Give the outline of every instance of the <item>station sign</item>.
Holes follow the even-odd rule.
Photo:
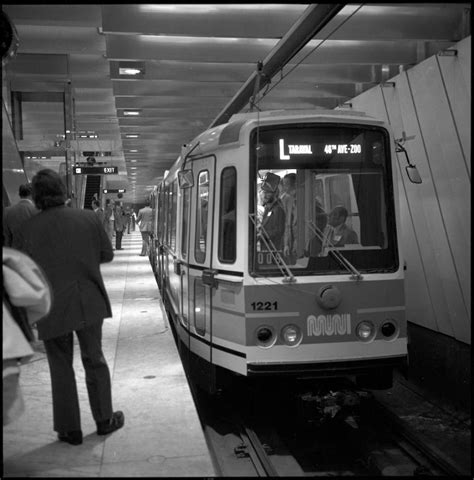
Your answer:
[[[103,189],[103,193],[105,194],[110,193],[125,193],[126,191],[126,189]]]
[[[81,175],[94,174],[98,175],[107,174],[118,174],[118,166],[73,166],[73,175]]]

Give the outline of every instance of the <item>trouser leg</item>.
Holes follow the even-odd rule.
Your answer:
[[[142,231],[141,230],[142,242],[142,248],[141,255],[145,255],[148,253],[147,244],[147,240],[148,232]]]
[[[89,400],[93,417],[96,422],[102,421],[111,418],[113,412],[111,390],[111,382],[109,369],[102,348],[102,325],[103,321],[88,327],[76,331],[80,346],[82,363],[84,367]]]
[[[73,334],[70,333],[65,335],[44,341],[45,348],[47,355],[50,370],[52,390],[53,408],[53,426],[55,431],[60,432],[66,432],[76,430],[81,430],[80,410],[75,375],[73,367]]]
[[[120,249],[122,248],[121,245],[123,232],[121,231],[116,231],[116,249]]]
[[[109,222],[107,226],[107,233],[110,241],[113,245],[113,222]]]

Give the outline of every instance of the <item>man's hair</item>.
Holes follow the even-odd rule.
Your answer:
[[[294,187],[296,184],[296,174],[294,173],[289,173],[284,176],[283,179],[282,178],[284,184],[290,186],[290,187]]]
[[[97,200],[93,200],[92,203],[94,206],[99,207],[100,207],[100,202]]]
[[[38,209],[43,210],[57,206],[64,205],[66,197],[65,187],[58,173],[50,169],[42,169],[32,178],[32,197]]]
[[[28,184],[23,184],[19,186],[19,194],[20,198],[25,198],[32,195],[32,187],[30,183],[26,183]]]
[[[342,215],[344,217],[344,221],[347,219],[348,215],[348,211],[344,206],[341,205],[334,207],[333,211],[337,213],[338,217]]]

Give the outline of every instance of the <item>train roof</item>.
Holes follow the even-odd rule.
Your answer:
[[[297,117],[299,118],[307,116],[315,117],[319,115],[323,116],[350,117],[362,117],[366,119],[374,119],[361,111],[350,110],[346,108],[330,109],[318,108],[313,109],[283,109],[255,112],[241,113],[235,114],[230,118],[228,123],[235,121],[257,119],[257,118],[261,119],[279,117],[285,118],[290,117]]]

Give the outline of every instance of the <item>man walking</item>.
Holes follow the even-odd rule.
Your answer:
[[[85,371],[89,400],[98,435],[106,435],[122,427],[124,423],[124,414],[120,411],[113,412],[112,406],[110,373],[102,348],[102,329],[103,319],[112,316],[110,303],[100,271],[100,263],[109,262],[113,259],[112,245],[97,215],[92,210],[72,209],[65,206],[65,188],[58,174],[52,170],[46,169],[38,172],[32,180],[32,194],[35,204],[41,211],[18,229],[18,235],[14,238],[13,247],[25,252],[42,268],[50,283],[53,295],[53,303],[50,313],[37,324],[39,339],[44,341],[50,370],[52,387],[54,428],[58,433],[59,440],[75,445],[82,444],[82,435],[79,403],[73,363],[73,331],[79,340],[82,361]]]
[[[31,198],[31,184],[22,184],[19,188],[20,201],[16,204],[5,208],[3,222],[3,236],[4,234],[3,246],[12,247],[13,238],[17,229],[24,221],[37,214],[38,212]]]
[[[142,250],[139,256],[145,256],[149,254],[150,244],[149,246],[150,239],[150,235],[152,231],[153,212],[148,202],[143,208],[139,210],[137,219],[142,238]]]

